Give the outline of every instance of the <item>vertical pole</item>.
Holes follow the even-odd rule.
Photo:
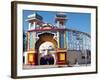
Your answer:
[[[60,28],[59,21],[57,21],[57,27]]]
[[[73,39],[72,32],[70,30],[68,33],[68,42],[69,50],[73,50],[73,42],[72,44],[73,40],[72,37]]]
[[[29,23],[29,31],[31,28],[31,23]]]
[[[66,43],[66,31],[64,31],[64,48],[67,48]]]
[[[28,31],[27,35],[28,37],[27,41],[28,39],[27,44],[27,48],[29,51],[30,47],[30,33]]]
[[[86,39],[87,37],[85,35],[85,63],[87,67],[87,50],[86,52],[87,48]]]
[[[60,48],[60,32],[58,32],[58,48]]]
[[[37,28],[36,27],[36,22],[33,22],[33,29]]]

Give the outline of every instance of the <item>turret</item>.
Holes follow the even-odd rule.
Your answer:
[[[25,20],[29,22],[29,30],[33,29],[40,28],[40,26],[41,26],[43,22],[41,21],[43,20],[42,16],[41,16],[35,12],[33,14],[29,15],[27,20]]]
[[[57,13],[55,18],[56,26],[59,28],[66,28],[64,27],[66,20],[67,22],[67,17],[65,13]]]

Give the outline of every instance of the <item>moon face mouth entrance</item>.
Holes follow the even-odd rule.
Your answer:
[[[49,55],[46,55],[40,58],[40,65],[53,65],[54,63],[54,59],[52,55],[48,54]]]
[[[56,60],[55,59],[56,50],[55,45],[51,42],[47,41],[43,43],[42,43],[39,48],[39,56],[40,54],[39,59],[39,64],[42,65],[54,65]]]

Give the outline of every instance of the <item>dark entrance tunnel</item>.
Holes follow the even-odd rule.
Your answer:
[[[40,65],[53,65],[54,63],[54,59],[52,55],[48,55],[41,57],[40,61]]]

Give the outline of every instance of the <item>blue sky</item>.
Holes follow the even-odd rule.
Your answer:
[[[68,18],[68,20],[65,25],[67,29],[68,28],[73,29],[88,33],[90,34],[91,24],[90,26],[91,22],[90,23],[91,19],[91,14],[89,13],[81,13],[69,12],[65,12]],[[43,21],[49,23],[53,24],[54,26],[55,22],[55,16],[57,12],[45,11],[36,11],[37,13],[43,17]],[[33,13],[35,12],[31,10],[23,10],[23,19],[24,29],[23,27],[24,31],[27,31],[28,27],[28,22],[24,21],[27,19],[27,16],[32,14]]]

